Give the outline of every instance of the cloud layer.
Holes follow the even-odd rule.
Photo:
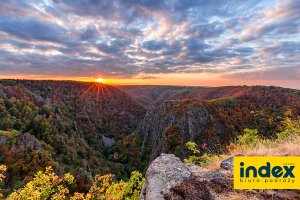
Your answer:
[[[266,1],[254,0],[248,1],[238,0],[92,0],[12,0],[8,1],[0,1],[0,75],[13,75],[57,77],[92,77],[94,72],[103,72],[107,78],[123,79],[134,78],[138,79],[160,77],[164,74],[174,74],[178,73],[193,74],[205,73],[217,75],[221,78],[229,79],[270,80],[300,80],[300,0]]]

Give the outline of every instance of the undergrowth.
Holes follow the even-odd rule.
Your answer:
[[[267,139],[259,137],[259,132],[255,129],[245,129],[243,135],[238,136],[238,139],[236,143],[230,143],[226,148],[225,153],[220,155],[204,153],[202,156],[195,156],[201,152],[196,148],[197,145],[193,142],[187,142],[186,147],[192,151],[193,155],[188,158],[190,159],[185,159],[184,162],[194,164],[198,162],[200,166],[212,170],[218,170],[220,167],[220,163],[226,158],[234,156],[238,154],[242,154],[248,156],[300,156],[300,118],[293,120],[290,118],[291,114],[291,110],[285,113],[284,127],[283,127],[281,132],[277,134],[274,138]]]

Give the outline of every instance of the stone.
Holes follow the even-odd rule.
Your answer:
[[[44,151],[44,150],[41,145],[39,141],[33,136],[28,134],[29,133],[24,133],[26,134],[20,134],[20,135],[15,137],[16,141],[16,143],[10,147],[10,152],[17,149],[22,149],[27,147],[31,147],[34,150]],[[9,137],[5,136],[0,136],[0,147],[4,146],[2,145],[7,145],[11,140]],[[0,156],[2,154],[1,150],[0,152]]]
[[[28,146],[32,147],[33,150],[37,150],[44,151],[44,150],[41,145],[39,141],[28,134],[26,133],[23,135],[17,136],[21,139],[20,143],[17,138],[17,142],[19,146],[20,145],[23,143],[23,146]]]
[[[42,97],[33,93],[29,90],[27,90],[29,94],[33,96],[35,98],[41,101],[44,101]]]
[[[199,180],[211,180],[217,178],[224,178],[228,177],[224,174],[214,171],[208,171],[208,170],[204,168],[193,164],[188,163],[184,164],[186,165],[188,169],[192,174],[192,176],[196,176]]]
[[[1,145],[6,145],[6,143],[7,143],[11,140],[6,136],[0,136],[0,145],[3,146]]]
[[[109,147],[113,146],[113,145],[115,142],[116,141],[112,138],[104,137],[106,136],[102,135],[102,139],[105,146],[109,146]]]
[[[207,180],[209,181],[213,179],[220,178],[224,178],[228,177],[224,174],[214,171],[204,171],[200,172],[196,172],[192,174],[194,175],[198,178],[196,179],[203,180]]]
[[[188,168],[180,159],[176,157],[172,154],[166,154],[162,153],[161,156],[157,157],[151,164],[148,169],[146,173],[146,181],[144,184],[143,189],[140,196],[140,200],[163,200],[165,195],[169,194],[169,189],[181,183],[183,180],[191,178],[192,174],[188,169]]]
[[[221,163],[220,167],[226,170],[233,170],[234,166],[234,160],[233,158],[235,157],[231,157],[226,159]],[[237,154],[239,155],[235,155],[238,156],[245,156],[241,154]]]
[[[46,98],[45,102],[45,106],[47,106],[51,108],[52,108],[52,106],[50,98]]]
[[[6,99],[7,97],[7,96],[0,88],[0,98],[2,98]]]
[[[84,175],[85,175],[85,184],[88,184],[89,180],[91,176],[91,172],[88,171],[88,163],[86,159],[84,159],[83,165],[79,175],[76,177],[80,177]]]
[[[201,172],[205,169],[204,168],[190,163],[189,163],[185,163],[186,166],[191,173]]]

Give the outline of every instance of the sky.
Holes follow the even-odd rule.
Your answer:
[[[113,84],[191,85],[198,86],[248,85],[273,85],[300,89],[300,0],[285,0],[281,1],[259,0],[108,0],[0,0],[0,78],[46,79],[91,81],[100,77],[104,79],[104,83]]]

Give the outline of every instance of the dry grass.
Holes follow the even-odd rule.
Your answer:
[[[220,168],[221,163],[224,162],[222,161],[226,159],[231,156],[227,155],[226,157],[221,158],[217,160],[214,160],[212,163],[211,161],[207,167],[207,169],[209,169],[211,171],[218,171]]]
[[[270,145],[270,142],[266,142],[262,141],[259,145],[258,143],[255,147],[237,148],[236,148],[232,150],[222,157],[213,156],[215,158],[211,161],[207,167],[207,169],[215,171],[219,171],[222,161],[230,157],[232,157],[239,154],[242,154],[246,156],[300,156],[300,136],[293,136],[295,137],[289,140],[278,142],[273,141],[272,145]]]
[[[285,128],[282,132],[277,134],[275,138],[271,139],[262,139],[257,136],[257,130],[244,129],[244,133],[245,132],[243,136],[240,136],[238,144],[231,143],[224,152],[225,152],[225,155],[219,156],[215,154],[211,154],[207,161],[206,167],[208,170],[219,171],[221,163],[226,159],[237,155],[242,154],[246,156],[300,156],[300,118],[296,120],[292,120],[287,117],[291,114],[289,110],[286,114],[286,118],[284,122]]]
[[[254,147],[252,147],[241,149],[237,148],[230,152],[230,156],[233,156],[239,154],[243,154],[247,156],[300,156],[300,137],[295,135],[294,137],[288,140],[281,141],[279,142],[273,141],[270,146],[270,142],[264,142],[267,140],[261,140],[263,141]]]
[[[250,156],[300,156],[300,144],[295,143],[291,142],[288,142],[281,144],[276,148],[269,148],[264,146],[260,146],[258,149],[254,149],[249,151],[245,153],[245,155]]]
[[[222,194],[224,195],[219,195],[217,199],[220,200],[259,200],[259,198],[253,195],[249,196],[245,194],[241,193],[231,192],[232,193]]]

